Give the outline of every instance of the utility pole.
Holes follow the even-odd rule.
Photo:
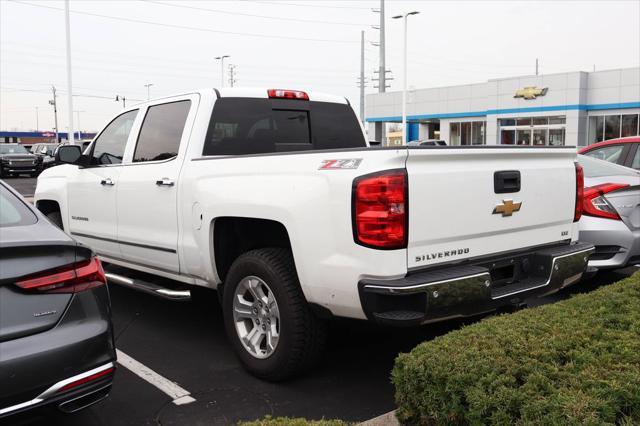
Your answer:
[[[539,74],[539,62],[538,58],[536,58],[535,65],[535,75],[538,76]]]
[[[74,134],[73,111],[72,75],[71,66],[71,54],[70,31],[70,21],[69,0],[65,0],[65,12],[66,34],[66,53],[67,81],[68,103],[68,116],[69,120],[68,139],[69,144],[74,145]]]
[[[220,60],[221,64],[221,87],[224,87],[224,59],[230,57],[230,55],[223,55],[213,58],[216,60]]]
[[[78,141],[81,141],[81,132],[80,117],[80,113],[82,112],[86,112],[83,110],[77,110],[73,112],[75,112],[77,117],[78,137]]]
[[[235,71],[237,66],[232,64],[230,64],[228,65],[229,75],[229,81],[230,87],[234,87],[234,85],[236,81],[235,77],[236,75],[236,71]]]
[[[378,93],[384,93],[388,87],[386,83],[387,81],[386,72],[387,74],[385,59],[385,17],[384,0],[380,0],[380,9],[373,9],[373,11],[380,14],[380,22],[379,26],[380,36],[378,45],[379,49],[379,70],[373,72],[378,74],[378,79],[372,79],[378,82],[378,86],[373,86],[378,88]],[[381,145],[384,145],[384,141],[386,137],[386,125],[382,122],[375,122],[375,134],[380,137]]]
[[[402,103],[402,140],[401,144],[404,145],[408,142],[407,139],[407,114],[406,110],[407,98],[406,94],[407,90],[407,81],[408,75],[407,68],[407,23],[408,17],[413,15],[420,14],[417,10],[400,15],[394,16],[393,19],[403,19],[404,40],[403,53],[403,80]]]
[[[150,87],[154,85],[153,83],[149,83],[144,85],[147,89],[147,101],[151,100],[150,99]]]
[[[35,107],[36,113],[36,132],[40,131],[39,130],[39,121],[38,106]]]
[[[54,119],[56,143],[59,143],[58,119],[57,116],[57,99],[56,90],[55,86],[52,86],[53,100],[49,100],[49,104],[53,106],[54,110]]]
[[[365,35],[365,31],[361,31],[361,44],[360,67],[360,74],[358,84],[360,91],[360,118],[363,126],[365,126],[365,87],[366,83],[364,73],[365,56],[364,43]]]

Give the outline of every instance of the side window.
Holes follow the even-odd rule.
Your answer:
[[[166,160],[177,156],[179,147],[187,117],[191,105],[191,101],[187,100],[152,106],[149,107],[140,131],[135,151],[133,158],[133,162],[140,162]]]
[[[631,167],[632,168],[638,170],[640,170],[640,144],[637,144],[636,146],[636,150],[635,155],[632,162]]]
[[[138,110],[133,110],[119,116],[110,123],[96,139],[93,148],[90,164],[94,165],[117,164],[121,164],[127,140],[138,112]]]
[[[607,161],[614,163],[617,163],[620,157],[624,147],[624,145],[618,145],[608,146],[590,151],[584,154],[585,155],[594,158]]]

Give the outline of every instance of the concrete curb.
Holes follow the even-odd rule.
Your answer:
[[[401,426],[397,419],[395,415],[395,410],[374,418],[361,423],[357,426]]]

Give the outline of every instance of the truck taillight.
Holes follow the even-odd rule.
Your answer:
[[[584,215],[599,217],[617,220],[622,220],[615,209],[606,199],[604,195],[610,192],[629,186],[628,184],[607,183],[584,188],[583,212]]]
[[[407,247],[408,227],[408,186],[406,170],[399,169],[375,173],[355,178],[353,186],[353,232],[356,243],[368,247],[380,249],[398,249]]]
[[[14,284],[25,290],[46,293],[76,293],[106,284],[106,277],[100,261],[97,257],[93,257],[86,261],[66,266],[24,278]]]
[[[576,185],[576,195],[574,213],[574,222],[579,221],[582,215],[583,211],[584,182],[584,174],[582,166],[577,162],[575,163]]]
[[[269,89],[268,94],[269,98],[291,99],[302,100],[309,100],[309,96],[306,92],[297,90],[279,89]]]

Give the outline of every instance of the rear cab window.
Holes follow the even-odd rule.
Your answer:
[[[336,103],[278,99],[232,98],[221,98],[216,101],[209,126],[203,150],[203,155],[240,155],[345,148],[363,148],[367,146],[357,118],[349,105]]]
[[[8,190],[4,185],[0,184],[0,228],[5,227],[31,225],[37,223],[37,217],[19,198]]]

